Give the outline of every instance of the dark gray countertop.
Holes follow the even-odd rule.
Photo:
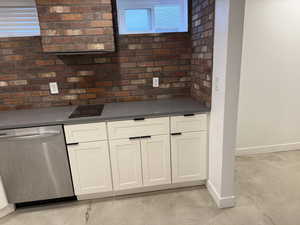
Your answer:
[[[27,110],[21,110],[0,112],[0,130],[27,127],[40,126],[53,125],[68,124],[85,123],[101,121],[106,121],[130,119],[138,117],[153,117],[185,114],[190,113],[206,113],[210,111],[210,109],[200,104],[196,101],[190,98],[176,98],[176,99],[145,101],[133,102],[111,103],[105,104],[105,106],[102,115],[97,117],[89,117],[73,119],[68,119],[69,116],[77,106],[56,107]]]

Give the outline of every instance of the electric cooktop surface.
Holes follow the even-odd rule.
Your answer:
[[[98,104],[100,105],[86,105],[78,106],[72,113],[69,117],[70,119],[74,118],[89,117],[101,116],[102,112],[104,108],[104,105],[102,104]]]

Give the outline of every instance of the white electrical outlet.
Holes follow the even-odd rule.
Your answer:
[[[50,93],[53,94],[59,94],[58,86],[56,82],[50,82],[49,85],[50,89]]]
[[[158,77],[154,77],[153,80],[153,87],[159,87],[159,78]]]

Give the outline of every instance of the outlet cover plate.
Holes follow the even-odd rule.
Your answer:
[[[154,77],[153,80],[153,87],[159,87],[159,78],[158,77]]]
[[[50,82],[49,85],[51,95],[52,94],[59,94],[59,92],[57,82]]]

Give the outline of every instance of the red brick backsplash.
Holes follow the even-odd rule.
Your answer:
[[[214,20],[215,0],[192,0],[192,22],[191,26],[192,44],[191,74],[192,83],[191,92],[192,96],[207,106],[211,106],[211,95],[212,79],[213,57],[213,47],[214,25]]]
[[[167,34],[125,35],[118,37],[117,44],[118,52],[103,55],[57,56],[43,53],[41,45],[41,37],[0,38],[0,110],[33,108],[68,105],[69,103],[76,104],[88,104],[108,102],[158,99],[185,96],[190,96],[191,78],[190,74],[191,46],[189,33],[171,33]],[[48,82],[58,82],[60,95],[50,95]],[[157,88],[152,87],[152,77],[159,77],[161,86]],[[68,10],[56,8],[52,10]]]

